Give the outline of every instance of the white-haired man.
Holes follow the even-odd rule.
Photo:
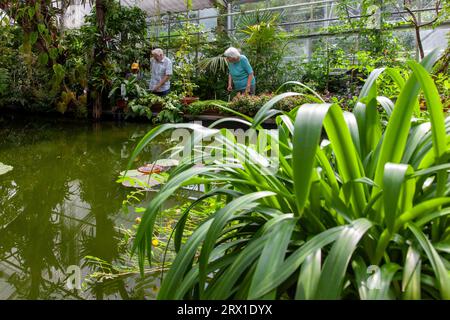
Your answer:
[[[241,54],[237,48],[231,47],[224,52],[229,70],[228,88],[226,89],[229,91],[235,90],[243,94],[248,94],[255,95],[255,87],[256,83],[254,75],[253,70],[246,56]]]
[[[172,63],[170,59],[165,56],[163,50],[159,48],[155,48],[157,49],[152,50],[151,68],[150,91],[159,96],[166,96],[170,91],[170,79],[173,73]]]

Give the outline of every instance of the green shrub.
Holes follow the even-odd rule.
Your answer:
[[[428,72],[436,59],[435,51],[424,59],[421,65],[412,61],[407,64],[413,70],[407,80],[397,82],[401,89],[395,105],[388,99],[378,97],[376,82],[383,69],[375,69],[366,81],[353,112],[345,112],[336,104],[304,104],[298,109],[277,116],[279,149],[279,164],[274,173],[267,167],[237,157],[236,162],[218,161],[207,148],[195,151],[203,157],[204,166],[195,166],[190,156],[186,155],[165,184],[148,205],[136,235],[133,251],[138,253],[141,268],[146,258],[151,259],[153,230],[162,206],[179,187],[195,184],[205,184],[207,192],[185,210],[176,227],[174,241],[177,255],[163,281],[158,298],[163,299],[356,299],[450,299],[449,257],[450,229],[450,197],[449,164],[450,118],[444,119],[439,94]],[[157,136],[167,130],[181,128],[192,130],[204,137],[214,136],[215,141],[234,146],[234,154],[243,156],[248,150],[247,146],[235,143],[234,137],[222,129],[206,128],[196,124],[162,125],[153,129],[139,142],[130,159],[129,168],[141,150]],[[226,199],[225,204],[213,212],[187,239],[183,238],[185,221],[191,210],[201,204],[203,200],[212,197]],[[260,123],[274,115],[272,108],[283,98],[298,96],[293,91],[274,97],[261,107],[248,125],[262,133]],[[425,95],[430,120],[419,124],[413,117],[421,89]],[[386,110],[387,126],[383,127],[377,108],[379,102]]]
[[[179,122],[183,119],[182,114],[183,116],[182,106],[180,102],[180,98],[177,94],[173,92],[166,96],[162,97],[142,90],[138,98],[133,99],[128,103],[127,116],[135,117],[136,116],[144,116],[149,119],[153,119],[153,122],[164,123],[174,123]],[[155,108],[161,109],[156,117],[153,117],[153,113],[158,109]]]
[[[239,94],[235,96],[228,106],[231,109],[240,113],[250,116],[254,116],[258,112],[261,107],[274,97],[274,94],[266,94],[259,95],[243,95]],[[288,112],[299,106],[304,103],[310,101],[311,97],[309,96],[297,95],[299,96],[295,96],[287,97],[277,102],[276,109]]]
[[[205,100],[203,101],[197,101],[190,104],[186,106],[184,106],[185,113],[192,115],[197,115],[206,112],[217,112],[218,115],[222,110],[218,105],[221,106],[228,106],[228,102],[227,102],[220,100]]]
[[[152,106],[159,105],[164,105],[164,99],[152,93],[149,93],[144,91],[140,93],[142,94],[138,97],[129,101],[128,106],[128,116],[134,117],[135,116],[145,116],[149,119],[153,118],[152,117]]]

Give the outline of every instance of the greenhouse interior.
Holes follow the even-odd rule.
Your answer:
[[[95,0],[1,0],[0,5],[0,300],[450,300],[450,1],[444,0]]]

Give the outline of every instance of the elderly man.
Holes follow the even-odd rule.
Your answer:
[[[152,50],[151,69],[150,91],[159,96],[166,96],[170,91],[170,79],[173,73],[171,60],[165,56],[163,50],[159,48],[155,48],[157,49]]]
[[[233,47],[229,47],[225,52],[224,55],[226,58],[229,70],[228,91],[232,91],[233,89],[243,94],[248,94],[255,95],[255,85],[256,83],[254,75],[253,70],[246,56],[240,54],[239,50]]]

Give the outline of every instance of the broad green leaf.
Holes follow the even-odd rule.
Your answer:
[[[404,154],[401,163],[411,163],[411,160],[414,154],[418,152],[419,146],[423,144],[425,139],[431,128],[431,123],[426,122],[416,126],[411,130],[411,134],[408,137],[408,139]]]
[[[46,65],[48,62],[48,57],[47,53],[43,52],[39,54],[38,59],[39,63],[43,65]]]
[[[220,245],[214,249],[212,255],[216,255],[221,256],[208,265],[208,273],[212,272],[226,268],[230,265],[235,261],[237,257],[237,253],[225,254],[226,250],[231,248],[244,242],[244,240],[237,240],[230,243]],[[185,275],[181,283],[178,284],[176,289],[163,296],[158,294],[158,299],[164,299],[177,300],[184,299],[185,295],[198,281],[198,269],[199,271],[198,264],[191,268],[189,272]]]
[[[304,209],[308,198],[311,185],[312,174],[314,166],[316,150],[318,147],[322,131],[323,122],[331,105],[325,104],[318,105],[308,104],[302,106],[298,111],[294,126],[295,127],[293,139],[293,152],[294,186],[298,208],[298,215],[302,215]]]
[[[358,153],[362,152],[361,151],[360,148],[361,146],[359,129],[357,120],[354,114],[349,112],[344,112],[344,118],[348,128],[349,128],[354,145]]]
[[[48,52],[49,52],[49,56],[52,60],[56,60],[58,56],[58,49],[56,48],[50,48]]]
[[[360,137],[359,139],[361,146],[357,149],[361,152],[359,157],[365,158],[369,152],[375,148],[381,136],[381,128],[380,119],[377,110],[377,86],[376,81],[385,69],[382,67],[371,72],[364,85],[359,96],[358,102],[354,109],[354,114],[358,124]]]
[[[176,291],[178,286],[183,280],[184,276],[188,270],[191,265],[192,260],[197,251],[200,244],[206,236],[207,231],[213,221],[209,220],[203,224],[197,229],[183,246],[183,251],[178,254],[177,255],[169,271],[165,277],[158,294],[158,299],[165,300]]]
[[[414,72],[412,74],[406,83],[397,100],[393,111],[385,131],[383,141],[381,147],[380,154],[375,172],[375,183],[381,185],[384,174],[384,167],[387,162],[398,163],[400,162],[404,152],[411,124],[411,118],[417,97],[420,89],[420,85]],[[422,60],[422,66],[424,66],[426,70],[430,70],[437,59],[438,55],[438,51],[434,51]],[[374,189],[372,195],[376,192]]]
[[[317,287],[319,282],[321,271],[321,250],[319,249],[314,253],[307,257],[301,267],[297,284],[295,299],[298,300],[306,300],[313,299],[316,294]]]
[[[412,173],[412,169],[408,165],[388,163],[385,165],[383,183],[384,214],[387,227],[390,232],[394,232],[395,221],[402,211],[403,212],[412,207],[412,199],[408,199],[410,204],[406,208],[402,206],[402,190],[405,196],[413,196],[415,191],[414,184],[405,183],[406,177],[408,173]]]
[[[391,100],[386,97],[380,96],[379,96],[376,98],[378,103],[382,106],[386,113],[388,117],[388,119],[391,115],[395,105],[394,104]]]
[[[293,158],[294,180],[294,186],[299,214],[302,215],[310,191],[312,174],[319,141],[322,133],[322,125],[324,125],[335,154],[338,166],[338,171],[344,183],[356,180],[363,177],[363,169],[350,133],[346,125],[342,111],[337,105],[324,104],[320,105],[307,104],[302,106],[298,111],[295,123],[295,127],[292,156]],[[364,192],[364,187],[360,184],[353,184],[351,203],[355,211],[356,215],[360,215],[363,211],[366,204],[366,200]]]
[[[276,96],[272,98],[261,107],[256,114],[252,122],[252,127],[256,128],[257,127],[266,119],[268,111],[269,112],[274,107],[276,103],[287,97],[295,96],[299,96],[301,94],[293,92],[288,92]]]
[[[341,297],[347,266],[360,240],[373,224],[365,219],[359,219],[354,221],[351,225],[346,226],[332,247],[330,252],[325,260],[322,270],[315,298],[318,299],[338,299]]]
[[[31,32],[30,35],[30,41],[31,45],[34,45],[37,41],[38,37],[38,33],[36,32]]]
[[[425,68],[416,62],[410,60],[409,64],[419,82],[424,94],[427,103],[427,107],[430,114],[431,127],[433,144],[433,148],[435,152],[435,156],[437,160],[436,164],[440,164],[444,161],[443,157],[447,151],[446,133],[445,124],[441,99],[433,80]],[[443,171],[438,174],[438,185],[437,196],[442,196],[444,191],[447,178],[447,173]]]
[[[292,253],[285,261],[273,279],[263,279],[259,285],[258,292],[254,294],[257,296],[262,296],[267,293],[276,288],[281,284],[297,270],[305,260],[309,256],[318,250],[333,242],[338,238],[345,228],[346,227],[341,226],[332,228],[322,232],[314,237]]]
[[[226,106],[213,103],[211,105],[228,112],[236,115],[240,117],[249,123],[253,121],[254,120],[250,117],[244,114],[237,111]],[[215,127],[216,123],[214,126],[210,126],[211,128]]]
[[[448,241],[445,241],[437,243],[434,245],[436,250],[444,252],[448,254],[450,254],[450,239],[446,240]]]
[[[421,263],[420,252],[413,246],[409,246],[405,259],[403,270],[402,286],[403,298],[407,300],[419,300],[421,297]]]
[[[366,98],[371,95],[371,91],[376,85],[376,81],[381,74],[385,71],[385,68],[380,68],[373,70],[369,76],[366,80],[363,87],[360,92],[359,99],[360,101]]]
[[[396,230],[405,224],[405,223],[417,218],[419,218],[423,215],[427,214],[434,211],[439,207],[450,203],[450,197],[440,197],[442,198],[437,198],[421,202],[409,210],[403,213],[397,218],[396,223],[395,230]]]
[[[206,281],[206,271],[210,256],[215,244],[221,233],[223,228],[229,221],[232,217],[242,211],[250,210],[259,205],[258,200],[265,197],[269,197],[275,195],[274,193],[266,191],[244,195],[232,201],[214,215],[210,228],[209,228],[200,253],[199,262],[199,276],[200,294],[202,293],[202,289]]]
[[[45,32],[47,29],[45,25],[46,24],[39,23],[38,25],[38,29],[41,34],[45,33]]]
[[[28,15],[31,20],[34,16],[36,12],[34,7],[29,7],[28,10]]]
[[[170,178],[148,205],[140,223],[136,234],[132,249],[132,255],[137,249],[138,253],[139,262],[141,273],[143,270],[145,255],[147,255],[147,259],[151,262],[151,256],[152,248],[151,243],[153,235],[154,226],[159,210],[167,199],[172,196],[174,192],[182,186],[191,184],[190,179],[195,178],[196,175],[215,170],[215,167],[192,167]]]
[[[251,299],[257,299],[261,297],[252,294],[256,287],[257,289],[260,282],[264,279],[268,279],[273,278],[278,271],[284,261],[284,260],[288,246],[291,240],[292,232],[295,226],[296,219],[292,219],[288,220],[282,220],[277,226],[272,228],[271,235],[271,241],[267,242],[263,249],[251,281],[251,285],[249,289],[248,298]],[[270,296],[265,296],[264,298],[276,299],[276,293],[274,290]]]
[[[270,240],[269,235],[264,236],[259,238],[254,238],[240,253],[234,260],[232,264],[228,267],[221,277],[221,281],[214,286],[208,289],[205,299],[218,300],[228,299],[233,292],[233,287],[245,271],[255,263],[261,252],[266,242]]]
[[[53,66],[53,70],[55,74],[59,79],[63,79],[65,75],[65,71],[62,65],[58,64],[54,64]]]
[[[432,244],[423,232],[413,224],[411,223],[407,226],[412,232],[429,259],[436,277],[437,284],[442,298],[448,300],[450,299],[450,275],[446,269],[441,258]]]

